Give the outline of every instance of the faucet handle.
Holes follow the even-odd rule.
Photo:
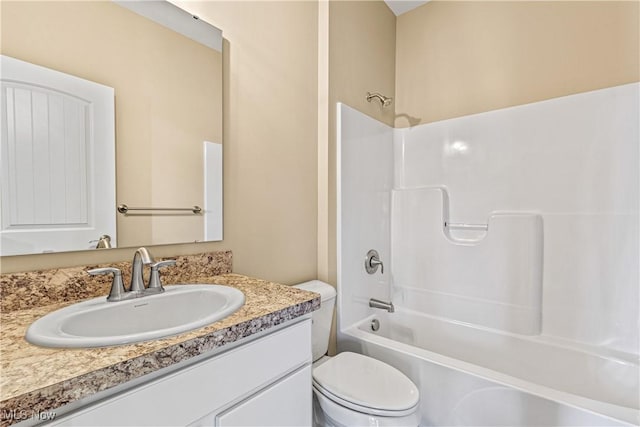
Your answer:
[[[153,292],[164,292],[160,278],[159,269],[167,266],[171,266],[176,265],[176,260],[165,260],[156,262],[150,265],[151,269],[151,273],[147,290],[148,291],[152,289],[154,290]]]
[[[373,249],[368,251],[365,260],[365,269],[368,274],[374,274],[377,270],[379,265],[381,269],[381,274],[384,274],[384,267],[383,263],[380,259],[378,252]]]
[[[98,268],[89,270],[86,272],[90,275],[114,274],[111,289],[108,297],[107,298],[108,301],[116,301],[121,299],[125,292],[124,286],[123,284],[121,270],[116,268],[110,267],[103,268]]]

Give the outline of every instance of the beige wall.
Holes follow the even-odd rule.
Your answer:
[[[200,2],[175,2],[179,5],[222,29],[225,40],[225,108],[224,112],[225,246],[234,252],[234,271],[289,284],[312,279],[316,277],[317,163],[316,139],[317,128],[317,4],[313,2],[244,2],[230,1]]]
[[[285,283],[291,283],[316,278],[317,162],[316,142],[317,126],[317,4],[312,2],[187,2],[182,6],[204,19],[222,29],[225,40],[224,65],[225,80],[224,97],[224,242],[153,247],[151,251],[155,256],[169,256],[221,249],[232,249],[234,253],[234,271]],[[2,272],[18,271],[101,262],[129,260],[133,249],[106,250],[30,256],[2,257]],[[118,158],[118,167],[135,172],[135,162],[125,163]],[[88,23],[78,22],[80,28]],[[183,112],[189,114],[194,111],[190,109]],[[179,67],[172,67],[178,73]]]
[[[418,118],[423,123],[455,117],[638,81],[639,77],[639,2],[585,1],[523,1],[489,2],[433,1],[397,18],[396,113]],[[395,127],[408,127],[409,123],[407,116],[398,116]]]

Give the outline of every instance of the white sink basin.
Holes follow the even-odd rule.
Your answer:
[[[236,311],[244,304],[245,298],[243,293],[235,288],[219,285],[193,284],[166,286],[164,293],[117,302],[107,302],[105,297],[100,297],[75,304],[45,315],[30,325],[25,337],[28,342],[45,347],[60,347],[81,348],[120,345],[170,336],[202,327],[227,317]]]

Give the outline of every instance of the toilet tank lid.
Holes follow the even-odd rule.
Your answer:
[[[328,284],[319,280],[312,280],[295,285],[294,287],[297,288],[318,293],[321,295],[321,301],[324,302],[335,297],[336,296],[336,292],[335,288]]]

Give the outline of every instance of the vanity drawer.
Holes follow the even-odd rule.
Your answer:
[[[56,421],[50,425],[92,426],[117,425],[157,426],[166,425],[188,425],[206,416],[224,411],[238,404],[243,400],[311,362],[311,319],[307,319],[190,366],[91,405]],[[310,390],[299,390],[306,395],[311,396]],[[310,376],[310,369],[303,373]]]
[[[296,427],[311,425],[312,421],[312,367],[308,365],[291,374],[232,407],[217,416],[213,424],[217,427],[237,427],[241,426],[282,427],[291,426]],[[306,393],[301,393],[300,390],[306,390]]]

